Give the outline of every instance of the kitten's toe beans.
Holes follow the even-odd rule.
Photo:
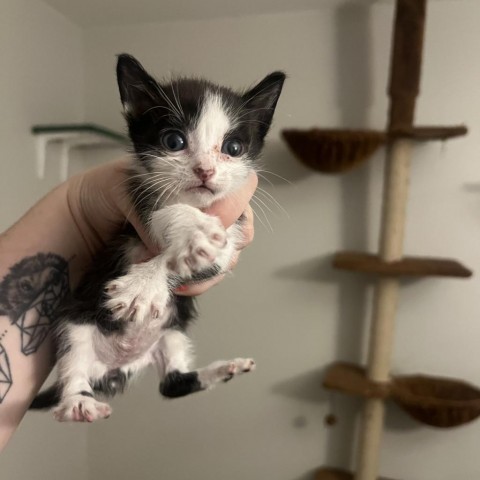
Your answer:
[[[226,231],[221,231],[223,230],[219,229],[213,233],[210,234],[209,238],[211,243],[220,248],[224,248],[226,246],[227,242],[227,238]]]
[[[243,372],[249,372],[256,369],[256,365],[253,359],[247,359],[247,360],[243,367]]]
[[[213,266],[217,261],[227,243],[227,235],[226,231],[221,224],[218,218],[209,216],[203,216],[181,235],[182,241],[172,244],[171,248],[165,253],[167,260],[166,265],[172,272],[178,275],[182,278],[188,278],[202,271],[207,270]]]
[[[139,321],[144,319],[147,313],[148,309],[143,299],[137,296],[130,305],[125,315],[125,319],[131,322]]]
[[[86,397],[82,395],[74,395],[74,396],[64,399],[61,404],[56,407],[53,411],[54,418],[58,421],[63,422],[69,421],[80,422],[88,422],[90,423],[98,419],[110,417],[111,412],[111,408],[108,404],[96,401],[94,398]]]
[[[253,359],[249,358],[238,358],[234,360],[237,369],[237,373],[247,373],[254,370],[256,367],[255,361]]]
[[[72,420],[75,421],[81,421],[81,414],[79,408],[76,406],[73,407],[72,416]]]
[[[113,292],[117,290],[119,286],[117,283],[113,282],[110,282],[106,284],[104,288],[105,292],[109,293]]]
[[[198,247],[195,253],[195,254],[206,259],[207,261],[212,262],[216,259],[215,258],[212,251],[209,252],[206,248],[202,247]]]
[[[182,277],[187,277],[193,274],[209,268],[215,261],[218,254],[218,248],[214,247],[206,238],[204,234],[199,234],[193,240],[191,244],[188,248],[187,253],[182,256],[181,259],[177,264],[177,273]]]
[[[123,302],[120,302],[116,299],[112,299],[105,302],[105,306],[109,311],[112,319],[117,320],[123,320],[125,317],[128,310],[127,304]]]
[[[124,285],[121,283],[116,283],[116,289],[107,291],[109,298],[104,302],[105,307],[111,312],[112,319],[120,321],[134,321],[143,320],[147,314],[149,309],[148,301],[145,300],[141,289],[142,285]],[[143,289],[144,293],[148,293]]]
[[[161,302],[155,302],[151,304],[150,309],[150,313],[152,317],[152,318],[157,319],[163,316],[165,312],[165,307],[166,307],[165,303]]]

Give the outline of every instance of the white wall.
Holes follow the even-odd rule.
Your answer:
[[[266,154],[267,168],[291,180],[291,185],[269,176],[275,186],[264,186],[288,211],[291,219],[269,213],[273,234],[258,223],[255,244],[245,252],[234,277],[200,299],[202,317],[193,331],[200,363],[246,353],[258,359],[258,371],[211,393],[168,403],[157,398],[157,381],[151,373],[114,405],[116,411],[108,423],[96,425],[88,432],[92,479],[108,475],[120,480],[137,476],[148,480],[159,476],[171,480],[192,478],[265,479],[296,480],[306,478],[311,470],[325,463],[342,466],[350,465],[355,414],[360,404],[320,389],[321,372],[333,359],[363,360],[364,332],[369,310],[369,286],[363,279],[330,270],[330,253],[341,248],[374,249],[377,244],[383,152],[379,152],[369,164],[341,177],[321,176],[307,171],[294,160],[279,139],[280,128],[316,125],[383,128],[386,120],[386,86],[393,5],[382,2],[346,2],[340,7],[330,4],[311,12],[218,20],[89,29],[86,38],[86,66],[87,116],[110,125],[122,126],[114,75],[114,55],[124,51],[134,54],[157,76],[169,76],[171,72],[194,73],[234,86],[244,86],[279,67],[289,74]],[[432,144],[415,149],[406,249],[411,254],[455,256],[475,269],[480,264],[480,231],[478,171],[479,136],[475,129],[480,119],[480,70],[478,58],[480,3],[464,0],[453,2],[432,2],[429,9],[422,94],[418,107],[418,121],[428,124],[466,123],[473,129],[468,137],[444,145]],[[480,385],[478,276],[468,281],[432,280],[407,284],[402,293],[394,358],[394,368],[400,372],[426,372],[464,377]],[[387,477],[416,480],[479,479],[480,469],[475,439],[480,435],[480,422],[444,433],[416,425],[394,407],[389,415],[382,453],[382,473]],[[333,411],[339,422],[334,428],[324,426],[324,416]]]
[[[35,0],[0,0],[0,102],[2,113],[0,124],[0,231],[9,226],[42,195],[58,182],[57,163],[48,164],[46,179],[42,181],[36,179],[34,165],[34,145],[30,130],[33,124],[42,123],[73,122],[82,120],[84,108],[83,93],[83,51],[81,30],[49,7]],[[86,431],[84,427],[70,428],[55,423],[50,415],[28,414],[10,443],[0,457],[0,477],[4,480],[67,478],[74,480],[84,480],[87,474],[86,457]]]
[[[58,181],[56,166],[49,166],[46,181],[41,183],[35,176],[34,163],[34,144],[30,129],[33,124],[72,122],[81,120],[84,112],[82,38],[81,30],[55,11],[37,0],[2,0],[0,20],[0,52],[2,64],[0,79],[3,117],[0,121],[0,146],[3,160],[0,164],[0,181],[1,229],[5,228],[27,209],[32,202]]]
[[[342,248],[374,249],[377,243],[383,152],[379,152],[367,165],[340,177],[320,176],[301,167],[286,150],[278,135],[281,128],[316,125],[383,128],[386,117],[386,89],[392,10],[386,2],[345,2],[340,8],[331,3],[312,12],[205,21],[86,29],[84,36],[86,82],[84,103],[70,79],[81,78],[81,32],[44,7],[21,0],[8,0],[7,16],[1,14],[2,34],[17,35],[12,43],[0,42],[0,50],[15,68],[0,78],[2,89],[17,92],[9,98],[12,119],[4,115],[0,148],[6,159],[21,158],[22,163],[1,162],[1,220],[6,227],[48,186],[35,181],[31,167],[33,148],[28,132],[31,122],[80,118],[85,104],[85,119],[123,128],[114,74],[115,54],[127,50],[160,76],[173,72],[201,74],[232,86],[246,86],[273,69],[284,68],[289,75],[265,157],[266,168],[291,180],[288,184],[269,174],[274,186],[263,186],[290,212],[288,219],[277,210],[269,216],[274,234],[257,223],[255,243],[245,251],[233,277],[200,299],[202,316],[192,331],[198,353],[198,364],[239,355],[254,355],[259,371],[208,393],[170,402],[158,399],[156,375],[149,373],[123,397],[114,401],[114,414],[108,421],[90,426],[86,445],[82,426],[57,426],[49,419],[28,418],[0,462],[0,472],[8,471],[8,479],[33,478],[22,469],[26,452],[37,451],[36,478],[84,478],[87,457],[90,479],[253,479],[306,480],[311,470],[323,464],[347,466],[351,463],[354,422],[360,403],[320,389],[322,370],[335,359],[362,361],[365,326],[368,322],[370,286],[361,278],[333,271],[329,265],[331,252]],[[444,145],[432,144],[415,149],[406,247],[407,253],[455,256],[474,269],[480,264],[480,232],[478,171],[480,103],[480,66],[478,58],[480,3],[470,0],[430,3],[427,27],[423,82],[417,117],[420,124],[444,124],[464,122],[472,128],[468,137]],[[420,371],[462,377],[480,385],[478,276],[470,280],[428,280],[406,284],[402,292],[394,359],[395,370],[403,373]],[[477,453],[480,422],[445,432],[419,426],[394,407],[388,415],[382,451],[382,475],[413,480],[479,480],[480,464]],[[43,44],[51,42],[49,80],[36,85],[47,48]],[[324,415],[334,412],[339,422],[333,427],[324,426]],[[21,198],[14,194],[25,177],[31,178]],[[26,54],[15,56],[11,45],[21,45]],[[50,73],[68,64],[61,79]],[[5,198],[17,202],[4,213]],[[61,472],[68,461],[73,465],[68,475]],[[54,448],[61,452],[54,464]],[[51,40],[59,30],[59,42]]]

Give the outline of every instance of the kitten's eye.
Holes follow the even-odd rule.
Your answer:
[[[222,152],[227,154],[232,157],[236,157],[240,156],[243,152],[243,146],[241,142],[237,140],[233,139],[231,140],[227,140],[223,143],[222,148]]]
[[[183,150],[187,147],[187,142],[185,136],[181,132],[177,131],[169,131],[164,134],[161,138],[162,145],[167,149],[174,152]]]

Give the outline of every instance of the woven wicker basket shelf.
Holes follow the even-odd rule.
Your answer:
[[[377,255],[360,252],[348,251],[344,251],[335,253],[333,262],[333,266],[338,269],[348,270],[358,272],[387,276],[402,277],[422,277],[433,276],[450,277],[467,278],[472,276],[473,272],[464,266],[456,260],[450,259],[427,257],[405,257],[401,260],[393,262],[387,262],[380,259]]]
[[[448,428],[458,426],[475,420],[480,414],[480,390],[474,386],[457,379],[420,375],[406,375],[392,377],[391,382],[384,384],[370,381],[366,376],[363,368],[353,364],[343,362],[339,362],[334,364],[328,369],[323,381],[324,387],[330,389],[339,391],[348,395],[370,398],[391,398],[414,419],[431,426],[442,428]]]
[[[354,480],[354,475],[347,471],[339,469],[331,468],[322,468],[316,472],[314,479],[317,480]],[[377,480],[391,480],[393,479],[388,479],[384,477],[378,477]]]
[[[418,141],[444,140],[466,134],[468,129],[464,126],[455,126],[439,127],[428,126],[424,127],[416,127],[394,130],[389,132],[369,130],[331,129],[322,129],[314,128],[307,130],[290,129],[282,131],[283,138],[297,158],[310,168],[325,173],[337,173],[346,171],[365,161],[374,153],[377,148],[391,140],[402,138],[408,138]]]

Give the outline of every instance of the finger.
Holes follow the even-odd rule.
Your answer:
[[[230,261],[228,268],[229,271],[232,271],[238,263],[240,255],[240,250],[237,250],[233,255]]]
[[[222,274],[214,277],[206,281],[199,283],[178,288],[174,290],[174,294],[181,296],[196,296],[206,292],[207,290],[216,285],[221,281],[222,281],[226,274]]]
[[[258,178],[256,174],[252,172],[247,179],[246,184],[224,199],[220,200],[216,202],[206,209],[204,211],[210,215],[218,216],[226,229],[228,227],[237,221],[237,220],[247,208],[248,204],[254,193],[258,183]]]
[[[249,245],[253,241],[254,237],[254,219],[253,210],[249,204],[244,212],[244,219],[242,225],[242,240],[237,246],[238,249],[242,249]]]

